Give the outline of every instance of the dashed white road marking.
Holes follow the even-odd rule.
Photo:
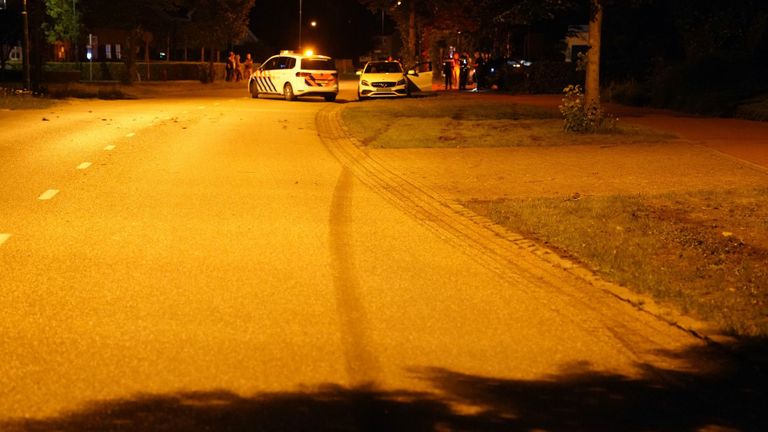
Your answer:
[[[59,190],[54,189],[50,189],[42,193],[38,198],[38,200],[49,200],[51,199],[59,193]]]
[[[131,137],[135,136],[135,133],[133,132],[131,132],[127,134],[126,135],[127,138],[131,138]]]
[[[5,233],[0,233],[0,245],[1,245],[11,237],[11,234]]]
[[[93,164],[90,162],[84,162],[77,166],[77,169],[82,170],[84,170],[90,167]]]
[[[109,145],[103,148],[105,149],[103,150],[107,151],[111,151],[115,149],[117,147],[114,145]]]

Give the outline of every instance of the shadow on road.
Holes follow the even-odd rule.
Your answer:
[[[765,369],[767,348],[765,341],[753,341],[729,349],[725,356],[722,350],[700,349],[672,356],[695,364],[703,356],[717,359],[718,370],[705,374],[661,370],[646,366],[644,377],[635,379],[593,371],[586,365],[572,365],[556,375],[536,381],[510,380],[468,375],[441,369],[428,368],[409,371],[435,387],[437,393],[387,392],[369,388],[348,389],[329,385],[312,392],[267,393],[243,398],[227,391],[137,396],[133,399],[96,402],[78,411],[56,418],[0,423],[0,431],[129,431],[455,431],[565,430],[572,431],[623,431],[768,430]],[[752,359],[748,368],[743,360],[747,356]]]

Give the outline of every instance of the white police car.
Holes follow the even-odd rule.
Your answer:
[[[334,101],[339,91],[338,73],[333,59],[327,56],[315,55],[310,52],[300,54],[289,51],[282,51],[280,54],[270,57],[249,76],[248,88],[252,97],[257,98],[261,95],[281,95],[287,100],[294,100],[298,97],[309,96],[323,97],[327,101]]]

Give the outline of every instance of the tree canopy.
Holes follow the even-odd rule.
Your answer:
[[[109,0],[81,0],[85,23],[91,27],[106,27],[130,31],[140,30],[153,31],[159,31],[166,25],[171,15],[179,10],[179,3],[173,0],[125,0],[116,2]]]
[[[183,0],[182,5],[188,12],[189,21],[184,27],[184,31],[190,42],[202,46],[225,46],[241,39],[248,32],[248,21],[249,11],[253,8],[255,0]]]
[[[125,0],[118,2],[107,0],[82,0],[86,25],[93,27],[104,27],[123,30],[127,32],[126,46],[130,47],[127,51],[126,62],[130,68],[134,60],[134,47],[139,44],[146,34],[168,35],[171,28],[177,32],[177,36],[198,47],[219,48],[225,47],[241,39],[248,32],[248,16],[256,0]],[[134,72],[129,72],[130,77],[134,76]]]
[[[80,25],[81,15],[76,6],[76,2],[56,0],[44,0],[46,13],[48,18],[43,25],[43,29],[48,43],[53,43],[57,41],[66,41],[75,42],[80,34]]]

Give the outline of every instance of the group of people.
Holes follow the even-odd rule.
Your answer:
[[[229,82],[233,81],[237,82],[249,78],[253,70],[253,60],[250,53],[246,54],[245,60],[241,62],[241,56],[230,51],[226,62],[225,71],[226,72],[225,79]]]
[[[445,90],[449,90],[453,89],[460,90],[466,90],[469,85],[475,84],[475,90],[485,87],[484,79],[486,74],[485,65],[490,61],[490,53],[482,53],[477,50],[471,58],[468,53],[464,53],[454,52],[452,56],[443,62],[443,71],[445,79]]]

